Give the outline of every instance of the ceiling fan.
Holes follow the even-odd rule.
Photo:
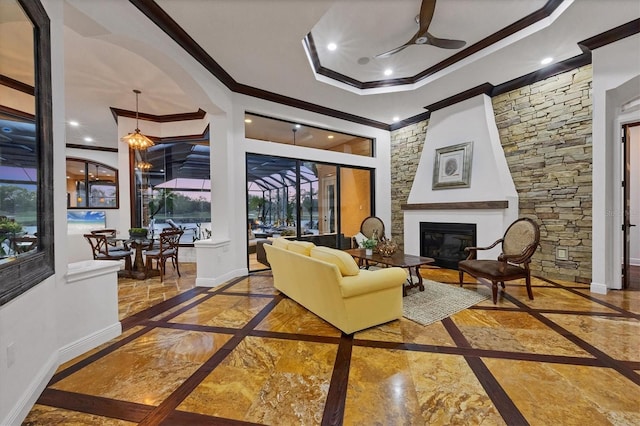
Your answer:
[[[404,44],[389,51],[376,55],[375,58],[385,58],[401,51],[411,45],[421,45],[425,44],[447,49],[458,49],[464,46],[467,42],[460,40],[445,39],[435,37],[428,32],[428,29],[434,14],[436,4],[436,0],[422,0],[420,12],[416,19],[419,25],[419,29],[409,41]]]

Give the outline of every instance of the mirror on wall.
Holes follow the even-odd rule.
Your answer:
[[[4,277],[0,282],[0,305],[14,298],[53,274],[53,251],[52,246],[53,232],[52,141],[50,47],[49,20],[40,1],[12,0],[0,0],[0,274]]]

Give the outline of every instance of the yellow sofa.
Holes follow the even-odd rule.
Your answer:
[[[403,269],[394,267],[372,271],[359,269],[356,263],[350,255],[340,250],[315,245],[309,242],[293,241],[278,237],[269,244],[264,244],[264,248],[273,273],[275,287],[289,297],[347,334],[400,318],[402,314],[402,286],[408,275]]]

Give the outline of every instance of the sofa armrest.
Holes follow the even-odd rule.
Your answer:
[[[343,276],[340,283],[341,293],[344,298],[347,298],[386,289],[394,287],[401,287],[404,282],[407,278],[407,273],[404,269],[397,267],[391,267],[373,271],[365,270],[361,270],[359,274],[354,276]]]

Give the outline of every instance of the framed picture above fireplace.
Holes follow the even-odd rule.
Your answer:
[[[460,188],[470,187],[470,183],[473,142],[467,142],[459,144],[436,149],[434,165],[432,189],[437,189]]]

